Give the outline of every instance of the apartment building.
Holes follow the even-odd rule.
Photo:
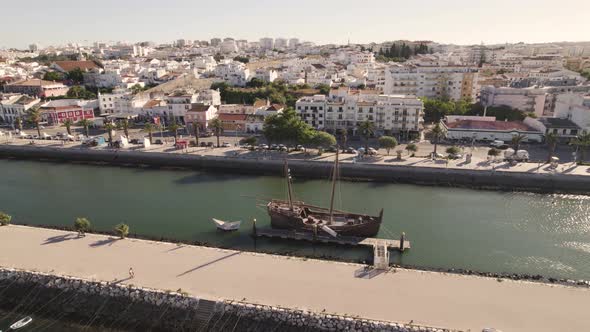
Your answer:
[[[385,78],[383,89],[384,94],[393,94],[414,95],[419,97],[438,98],[448,97],[452,100],[470,99],[475,100],[478,92],[477,83],[478,73],[478,69],[474,67],[462,66],[424,66],[414,65],[410,66],[394,65],[384,70]]]
[[[556,97],[554,113],[554,118],[569,119],[583,130],[590,132],[590,95],[568,94],[563,94]]]
[[[8,93],[19,93],[42,98],[60,96],[66,95],[70,88],[61,83],[59,83],[37,79],[32,79],[5,85],[3,90]]]
[[[41,99],[20,94],[16,94],[14,95],[10,95],[5,98],[0,99],[0,122],[11,124],[15,122],[16,118],[24,119],[25,115],[25,112],[35,105],[39,103]]]
[[[296,110],[303,120],[312,127],[334,133],[338,130],[345,129],[352,135],[357,135],[358,126],[361,122],[368,121],[374,123],[377,134],[393,134],[405,137],[418,137],[423,129],[423,102],[414,96],[404,95],[386,95],[375,93],[363,93],[359,91],[350,91],[344,95],[340,93],[332,94],[328,97],[322,95],[300,98],[296,104]]]

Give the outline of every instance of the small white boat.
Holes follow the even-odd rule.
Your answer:
[[[213,218],[212,219],[218,229],[225,231],[231,231],[238,230],[241,224],[241,221],[228,222]]]
[[[12,324],[10,327],[11,330],[16,330],[21,328],[31,323],[33,319],[30,317],[28,316]]]

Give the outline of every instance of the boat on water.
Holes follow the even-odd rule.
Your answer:
[[[11,330],[16,330],[22,328],[31,323],[33,319],[30,317],[28,316],[12,324],[10,327]]]
[[[274,228],[319,233],[325,233],[331,236],[340,236],[373,237],[377,235],[381,225],[383,214],[382,208],[378,216],[374,216],[342,211],[334,209],[335,188],[339,175],[339,154],[337,151],[332,174],[332,186],[330,204],[329,208],[315,206],[301,201],[297,201],[293,199],[292,183],[287,161],[285,160],[284,168],[288,189],[288,200],[272,199],[267,205],[267,210],[271,220],[271,226]]]
[[[241,224],[241,221],[228,222],[214,218],[212,218],[212,220],[218,229],[225,231],[233,231],[238,230]]]

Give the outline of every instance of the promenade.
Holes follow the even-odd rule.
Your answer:
[[[370,279],[355,277],[362,265],[320,261],[131,239],[120,240],[112,237],[91,234],[79,239],[75,233],[13,225],[0,228],[0,266],[106,281],[113,281],[165,290],[181,289],[195,296],[212,299],[243,300],[255,303],[343,314],[368,318],[451,328],[478,331],[485,327],[493,327],[506,331],[590,331],[590,322],[587,311],[590,306],[590,290],[586,289],[526,282],[500,281],[496,279],[399,269],[395,271],[380,274]],[[129,279],[128,271],[131,266],[135,272],[135,279]]]

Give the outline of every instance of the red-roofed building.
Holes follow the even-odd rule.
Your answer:
[[[66,73],[71,71],[75,69],[79,69],[84,72],[95,70],[100,70],[101,68],[93,61],[55,61],[51,66],[52,68],[61,72]]]
[[[246,127],[247,117],[248,119],[248,114],[237,114],[219,113],[218,118],[222,121],[224,130],[231,131],[236,131],[236,129],[239,131],[244,131]]]
[[[446,138],[452,140],[465,140],[488,141],[501,140],[506,142],[510,142],[513,136],[520,135],[526,136],[525,142],[542,142],[544,133],[520,121],[497,121],[493,118],[488,117],[466,116],[459,117],[448,117],[446,121],[442,122],[443,128],[446,133]]]

